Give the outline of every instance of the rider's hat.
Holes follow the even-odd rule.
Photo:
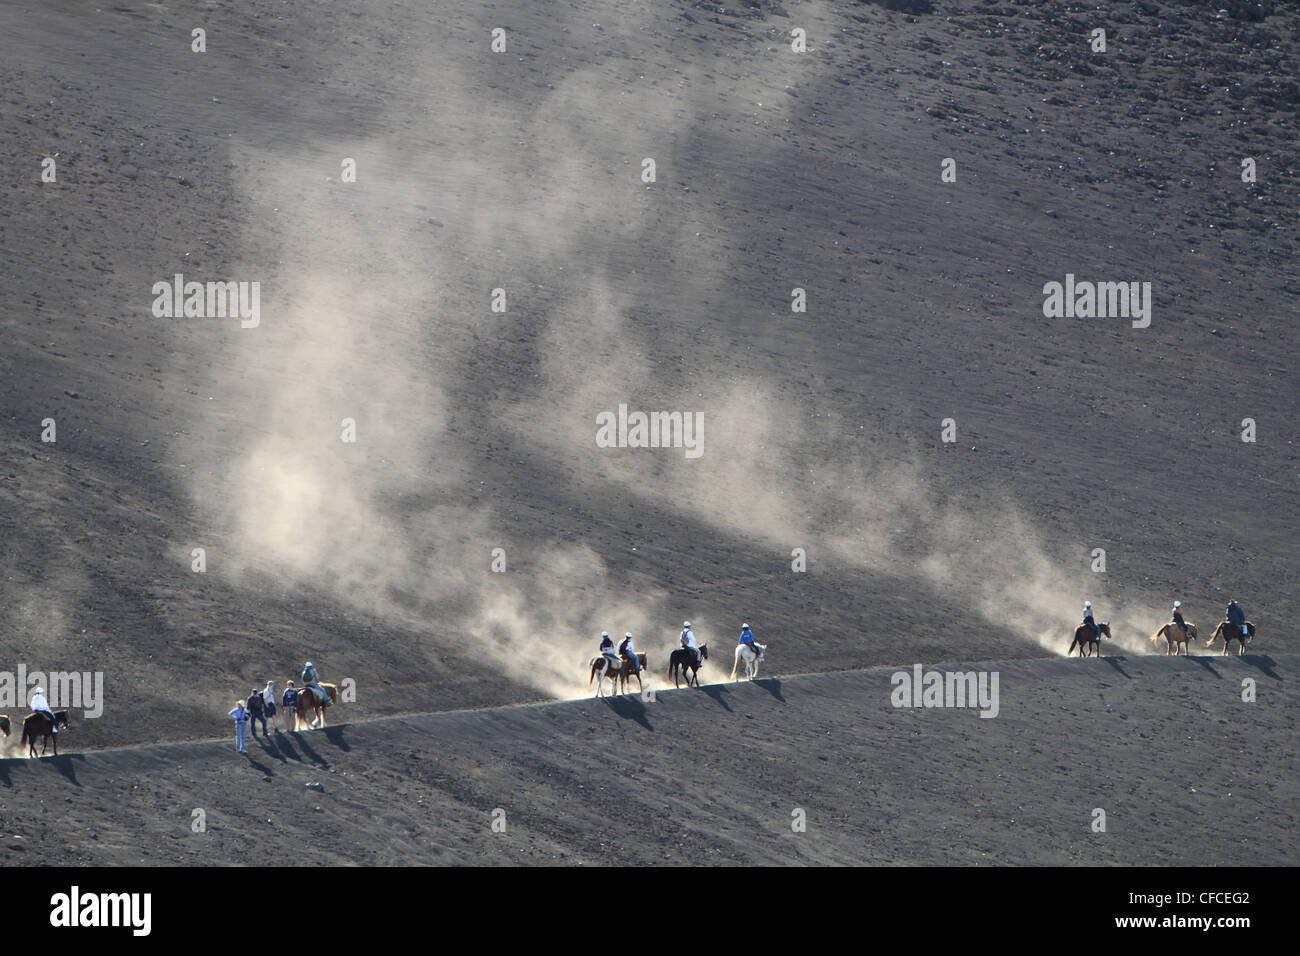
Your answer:
[[[1175,607],[1179,607],[1181,606],[1181,602],[1176,600],[1173,606]]]
[[[1090,601],[1086,601],[1084,606],[1086,607],[1090,607],[1092,606],[1092,602]]]
[[[44,693],[43,689],[39,686],[35,688],[34,694],[39,695],[43,695]]]
[[[687,628],[691,628],[691,622],[687,621],[684,621],[683,626]]]
[[[601,636],[603,637],[607,637],[609,636],[609,632],[607,631],[603,631]]]
[[[632,636],[631,632],[627,632],[624,637],[631,638]]]

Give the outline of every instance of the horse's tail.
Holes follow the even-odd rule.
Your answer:
[[[1074,652],[1075,647],[1078,643],[1078,634],[1076,630],[1074,638],[1067,652],[1067,656]]]
[[[738,645],[735,652],[732,673],[731,671],[730,679],[735,679],[740,658],[740,646]]]
[[[1165,631],[1165,626],[1163,626],[1155,632],[1151,637],[1151,642],[1156,643],[1161,635]]]
[[[593,659],[590,666],[590,674],[588,687],[589,689],[594,681],[600,661]]]
[[[20,741],[20,745],[29,743],[29,737],[31,737],[31,741],[34,745],[34,736],[31,735],[26,721],[24,721],[22,735]]]

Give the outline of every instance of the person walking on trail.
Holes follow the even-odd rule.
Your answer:
[[[299,690],[295,686],[294,680],[288,680],[282,698],[282,705],[285,715],[288,731],[296,731],[296,726]]]
[[[263,730],[263,736],[266,736],[265,701],[258,689],[253,689],[248,696],[246,706],[250,719],[250,727],[252,731],[252,736],[256,739],[256,722],[261,719]]]
[[[278,735],[280,732],[278,710],[276,703],[277,696],[275,690],[275,682],[269,679],[262,694],[264,702],[264,713],[276,730]]]
[[[229,712],[228,717],[235,719],[236,733],[236,748],[238,753],[247,753],[245,746],[245,740],[249,715],[245,707],[246,702],[240,699],[233,710]]]

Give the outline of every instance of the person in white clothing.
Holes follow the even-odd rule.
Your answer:
[[[267,720],[275,727],[277,734],[280,733],[278,714],[278,709],[275,702],[277,697],[274,687],[276,681],[268,680],[263,694],[264,700],[264,713]],[[265,721],[264,723],[264,736],[265,734]]]
[[[683,624],[683,629],[680,638],[681,646],[692,653],[698,666],[702,665],[700,654],[695,637],[691,628],[691,622],[685,621]]]
[[[632,634],[628,632],[619,647],[620,654],[625,656],[631,661],[630,665],[634,674],[639,674],[640,668],[640,664],[634,647]]]
[[[43,713],[48,716],[51,723],[53,733],[58,733],[54,715],[44,695],[43,688],[37,687],[33,695],[31,702],[31,711]]]

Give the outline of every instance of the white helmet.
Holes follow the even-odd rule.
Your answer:
[[[688,628],[692,627],[691,622],[687,621],[683,622],[683,627]]]
[[[603,631],[601,636],[604,637],[609,637],[609,632],[607,631]]]
[[[1084,608],[1089,608],[1092,606],[1092,602],[1088,601],[1086,601],[1084,606],[1086,607]]]
[[[39,687],[35,687],[34,695],[44,695],[43,688]]]
[[[631,632],[627,632],[625,635],[626,638],[632,638],[632,636]]]
[[[1177,608],[1181,606],[1181,602],[1179,601],[1175,601],[1173,607]]]

